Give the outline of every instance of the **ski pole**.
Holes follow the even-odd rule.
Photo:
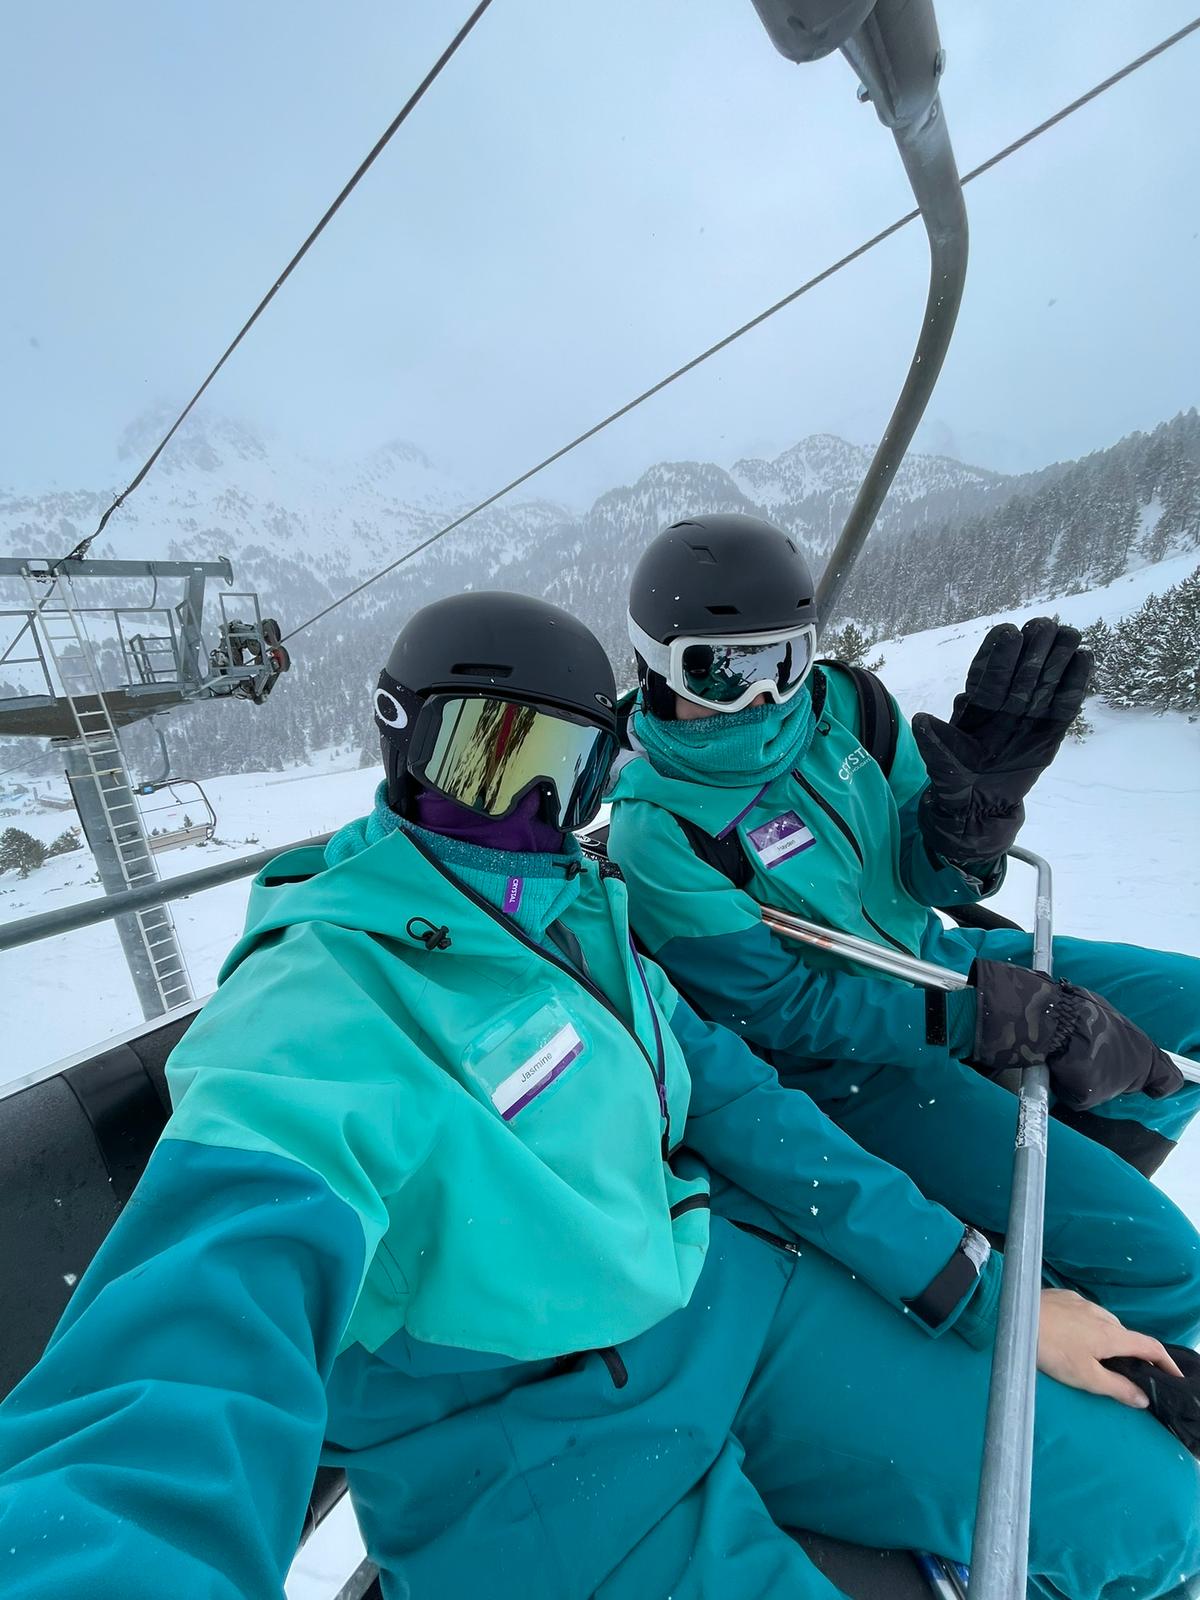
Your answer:
[[[912,1557],[936,1600],[960,1600],[960,1592],[945,1563],[941,1558],[924,1551],[913,1551]]]
[[[967,976],[955,970],[875,943],[859,936],[830,929],[772,906],[761,906],[763,924],[785,937],[903,979],[920,987],[957,991],[970,985]],[[1171,1052],[1164,1052],[1189,1082],[1200,1083],[1200,1063]]]

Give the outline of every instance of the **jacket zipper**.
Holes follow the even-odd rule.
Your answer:
[[[648,1007],[654,1031],[657,1066],[655,1073],[661,1114],[665,1124],[663,1144],[664,1153],[668,1152],[670,1127],[665,1085],[665,1050],[657,1011],[644,970],[640,955],[630,933],[629,947]]]
[[[791,775],[835,824],[852,847],[861,868],[865,864],[863,851],[855,835],[847,822],[817,790],[797,770]],[[867,912],[860,896],[860,913],[873,930],[892,947],[907,954],[912,954],[907,947],[884,930]]]
[[[647,1064],[655,1081],[660,1111],[665,1123],[662,1139],[664,1158],[670,1144],[670,1125],[665,1086],[665,1053],[656,1011],[636,950],[632,950],[650,1008],[659,1059],[657,1067],[637,1033],[625,1020],[618,1009],[591,979],[581,974],[567,962],[534,941],[486,900],[467,885],[452,877],[420,843],[409,834],[409,842],[449,883],[521,944],[568,976],[600,1003],[634,1041]]]

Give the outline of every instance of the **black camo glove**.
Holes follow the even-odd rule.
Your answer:
[[[1147,1396],[1151,1413],[1179,1439],[1194,1456],[1200,1457],[1200,1354],[1187,1347],[1168,1343],[1164,1347],[1185,1376],[1178,1378],[1139,1358],[1126,1356],[1107,1358],[1101,1364],[1134,1382]]]
[[[1092,653],[1081,646],[1079,632],[1039,617],[1018,630],[1012,623],[992,627],[969,668],[965,691],[957,696],[949,723],[923,712],[913,716],[912,729],[931,781],[920,801],[918,819],[926,845],[932,853],[962,866],[995,859],[1011,847],[1024,820],[1023,798],[1056,755],[1067,730],[1082,706],[1093,665]]]
[[[968,975],[977,993],[975,1039],[971,1061],[991,1075],[1008,1068],[1046,1063],[1055,1094],[1070,1110],[1090,1110],[1124,1093],[1139,1091],[1158,1099],[1175,1091],[1184,1082],[1181,1072],[1139,1027],[1093,992],[1010,963],[978,959]]]

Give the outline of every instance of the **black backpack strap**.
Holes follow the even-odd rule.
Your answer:
[[[719,837],[710,834],[691,821],[672,813],[695,855],[727,878],[736,888],[745,889],[751,883],[753,871],[736,830]]]
[[[669,813],[678,824],[694,854],[707,864],[714,867],[736,887],[745,888],[752,879],[752,868],[742,849],[738,835],[734,832],[720,838],[707,833],[697,825],[673,813]],[[580,836],[580,843],[585,853],[598,862],[602,876],[608,873],[619,875],[619,870],[608,856],[609,825],[603,824]]]
[[[897,749],[899,730],[896,708],[888,691],[877,675],[865,668],[836,660],[824,660],[820,664],[824,669],[834,668],[850,678],[856,693],[859,717],[859,736],[863,746],[881,768],[886,778],[890,777]]]

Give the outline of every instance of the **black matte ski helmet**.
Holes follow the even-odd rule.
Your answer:
[[[652,541],[637,563],[631,579],[628,614],[643,698],[651,714],[664,720],[675,719],[675,694],[661,675],[651,670],[637,647],[636,629],[663,645],[682,635],[713,638],[776,632],[816,623],[815,585],[809,564],[795,540],[783,529],[761,518],[737,512],[687,518],[669,526]]]
[[[438,743],[438,714],[449,705],[472,713],[478,742],[487,739],[486,708],[499,702],[557,718],[557,732],[565,722],[587,767],[570,810],[571,795],[557,792],[577,775],[558,768],[526,783],[507,810],[534,787],[544,788],[543,815],[565,827],[581,827],[595,815],[617,745],[614,673],[603,647],[583,622],[542,600],[512,593],[472,591],[437,601],[417,611],[398,634],[374,695],[374,717],[380,733],[389,807],[401,816],[412,816],[414,798],[421,787],[443,792],[462,803],[473,804],[440,783],[434,753]],[[509,744],[523,738],[527,758],[539,748],[539,736],[527,725]],[[495,815],[508,814],[489,805],[473,807]]]

